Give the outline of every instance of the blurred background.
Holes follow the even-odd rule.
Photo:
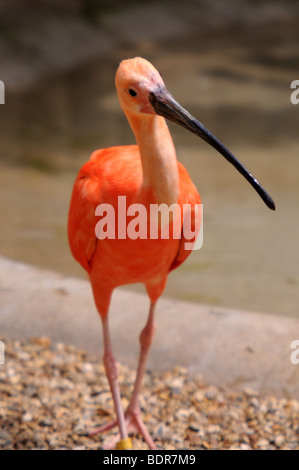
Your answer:
[[[141,55],[151,61],[162,74],[167,87],[178,101],[209,128],[249,169],[271,194],[277,205],[277,212],[269,211],[246,181],[220,156],[199,139],[177,126],[170,124],[179,159],[186,167],[201,194],[204,207],[204,243],[202,249],[192,254],[184,265],[170,275],[165,296],[217,306],[222,306],[299,317],[299,105],[292,105],[290,83],[299,78],[299,5],[296,1],[270,0],[186,0],[144,1],[98,0],[0,0],[0,79],[5,83],[5,105],[0,106],[0,254],[18,260],[72,276],[85,277],[85,273],[71,257],[66,236],[67,217],[73,182],[80,167],[97,148],[134,143],[134,137],[118,103],[114,86],[114,76],[120,59]],[[144,291],[142,286],[131,286],[127,288]]]

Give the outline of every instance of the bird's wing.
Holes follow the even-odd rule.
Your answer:
[[[118,195],[125,195],[135,191],[140,183],[142,175],[141,169],[140,158],[137,146],[119,146],[95,151],[91,156],[89,161],[82,167],[75,181],[70,205],[68,223],[68,234],[70,246],[73,256],[87,272],[91,272],[91,263],[97,248],[98,239],[95,232],[97,219],[95,212],[98,205],[104,202],[109,203],[115,206]]]
[[[70,214],[68,226],[68,234],[71,251],[74,257],[87,272],[90,272],[91,262],[94,254],[96,250],[97,240],[95,233],[95,224],[90,222],[94,219],[94,212],[89,205],[86,211],[82,210],[83,206],[78,207]],[[74,201],[79,199],[77,193],[73,199]]]
[[[175,269],[183,263],[192,252],[192,245],[195,241],[198,235],[202,221],[202,212],[200,204],[201,204],[201,199],[197,190],[185,168],[179,162],[180,192],[179,202],[183,210],[182,225],[182,229],[179,247],[177,254],[170,267],[169,271]],[[196,233],[195,237],[190,239],[190,233]]]
[[[69,210],[68,225],[68,237],[71,250],[74,257],[88,273],[90,270],[91,262],[96,249],[98,239],[96,238],[95,228],[96,224],[95,213],[96,208],[102,201],[102,185],[101,164],[105,157],[106,150],[96,150],[91,156],[89,161],[81,168],[75,181]]]

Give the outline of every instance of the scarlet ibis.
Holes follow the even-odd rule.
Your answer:
[[[200,197],[185,168],[177,161],[175,149],[165,118],[182,126],[202,138],[227,159],[242,174],[258,193],[270,209],[276,209],[273,200],[247,169],[197,120],[178,103],[166,89],[161,75],[148,60],[139,57],[122,61],[117,70],[115,82],[120,104],[135,135],[137,145],[112,147],[94,151],[88,162],[81,168],[74,184],[68,219],[68,233],[71,250],[74,257],[88,273],[96,306],[100,315],[103,333],[103,362],[113,398],[116,415],[116,420],[92,431],[93,435],[118,425],[119,433],[105,448],[131,448],[129,434],[133,432],[140,433],[150,448],[154,449],[155,445],[142,420],[139,399],[147,358],[155,329],[155,306],[165,287],[169,272],[180,265],[192,253],[184,246],[184,218],[181,222],[182,237],[157,238],[97,237],[95,229],[97,220],[96,209],[100,204],[110,205],[118,213],[118,196],[125,196],[127,205],[141,204],[148,209],[151,204],[178,204],[181,209],[185,203],[194,206],[200,203]],[[113,353],[109,329],[108,314],[112,292],[118,286],[137,282],[144,283],[150,300],[150,307],[147,322],[140,335],[140,354],[132,397],[125,412],[122,407],[116,363]],[[196,212],[191,210],[191,223],[195,222]],[[170,216],[169,225],[175,222]]]

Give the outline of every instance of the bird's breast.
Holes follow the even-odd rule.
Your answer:
[[[94,269],[106,269],[116,285],[137,282],[144,282],[157,276],[166,275],[179,249],[181,229],[180,206],[175,206],[169,211],[167,206],[162,207],[158,204],[140,202],[143,200],[137,198],[130,204],[124,196],[119,196],[117,206],[110,209],[106,207],[110,214],[106,211],[103,217],[99,217],[95,230],[97,238],[97,247],[93,262]]]

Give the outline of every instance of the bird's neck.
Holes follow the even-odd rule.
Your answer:
[[[168,127],[163,117],[155,115],[144,115],[142,119],[138,119],[134,116],[127,116],[136,138],[141,158],[143,174],[143,182],[141,191],[150,191],[153,195],[154,200],[158,204],[165,203],[169,205],[178,202],[179,188],[179,182],[178,167],[175,149]]]

